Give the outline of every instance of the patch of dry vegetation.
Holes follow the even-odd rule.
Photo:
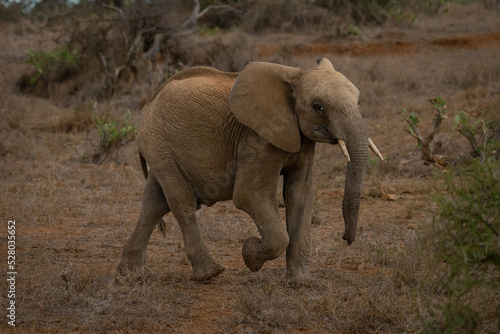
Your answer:
[[[162,332],[174,329],[179,321],[184,321],[189,315],[191,298],[187,292],[174,288],[175,282],[142,272],[123,278],[116,277],[114,272],[93,263],[64,265],[60,260],[57,264],[42,261],[38,264],[48,268],[42,271],[27,271],[20,282],[23,288],[18,297],[20,304],[18,319],[22,319],[18,325],[27,329],[32,328],[40,332],[52,332],[61,329],[79,332],[109,332],[120,331],[125,328],[129,331],[151,331]],[[46,252],[51,250],[42,248],[38,251]]]
[[[418,284],[400,276],[404,270],[404,275],[417,275],[421,274],[403,261],[408,259],[397,259],[395,254],[390,260],[377,256],[397,253],[393,249],[369,246],[357,250],[354,258],[341,259],[340,267],[314,270],[315,281],[311,286],[295,288],[289,287],[280,280],[281,271],[267,272],[259,274],[237,285],[240,296],[235,305],[236,315],[223,321],[224,325],[242,332],[248,331],[285,333],[294,330],[311,330],[319,332],[355,332],[368,333],[381,331],[388,332],[403,332],[410,331],[418,326],[417,311],[412,291]],[[339,248],[334,256],[339,257],[343,253]]]

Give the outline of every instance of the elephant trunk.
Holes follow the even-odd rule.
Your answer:
[[[362,188],[363,181],[367,166],[367,161],[369,145],[369,139],[366,133],[366,128],[362,121],[354,126],[356,128],[355,133],[349,133],[346,138],[345,142],[348,153],[348,160],[342,209],[345,226],[345,231],[343,239],[347,241],[348,245],[352,244],[355,240],[357,227]]]

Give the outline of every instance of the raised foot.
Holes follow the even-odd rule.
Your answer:
[[[246,239],[242,247],[242,254],[244,261],[245,265],[253,272],[260,270],[267,259],[259,254],[259,250],[261,242],[261,239],[256,237],[251,237]]]
[[[222,273],[225,269],[224,267],[214,262],[206,266],[201,267],[193,268],[193,280],[198,281],[205,281],[215,277]]]

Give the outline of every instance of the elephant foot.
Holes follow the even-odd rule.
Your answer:
[[[308,261],[300,261],[294,260],[290,258],[287,258],[287,262],[286,273],[285,277],[288,284],[295,286],[309,286],[313,281],[312,277],[309,270]]]
[[[311,286],[314,281],[309,273],[304,273],[296,274],[292,275],[287,272],[285,279],[286,279],[286,284],[291,286],[294,287]]]
[[[118,266],[118,272],[124,276],[132,272],[142,268],[144,265],[143,256],[135,254],[134,255],[124,256],[126,255],[123,256]]]
[[[205,281],[215,277],[222,273],[225,269],[224,267],[212,261],[205,265],[199,265],[195,267],[193,265],[193,280],[198,281]]]
[[[267,259],[258,253],[261,246],[261,239],[256,237],[251,237],[246,239],[242,247],[242,254],[244,261],[245,265],[249,268],[250,271],[255,272],[260,270]]]

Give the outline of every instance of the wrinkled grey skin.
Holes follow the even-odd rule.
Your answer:
[[[251,271],[258,271],[266,261],[274,259],[286,252],[286,279],[299,284],[309,281],[309,239],[313,202],[312,168],[315,142],[337,144],[339,139],[345,141],[350,157],[347,168],[343,207],[345,226],[344,238],[350,245],[355,238],[363,178],[367,164],[368,136],[364,122],[358,110],[359,90],[333,67],[329,60],[323,58],[316,69],[304,72],[297,68],[267,63],[249,63],[241,73],[226,73],[204,67],[195,67],[175,75],[161,86],[143,109],[137,137],[142,162],[146,161],[150,170],[143,164],[147,177],[140,216],[137,226],[123,248],[119,271],[125,273],[143,266],[147,245],[153,230],[163,215],[172,212],[181,227],[187,256],[192,266],[195,280],[207,280],[220,274],[225,269],[213,260],[201,236],[195,214],[201,203],[211,207],[215,202],[233,199],[234,205],[248,213],[257,225],[261,238],[251,237],[244,242],[242,252],[245,263]],[[280,173],[285,177],[283,191],[286,210],[286,228],[280,221],[276,194]]]

